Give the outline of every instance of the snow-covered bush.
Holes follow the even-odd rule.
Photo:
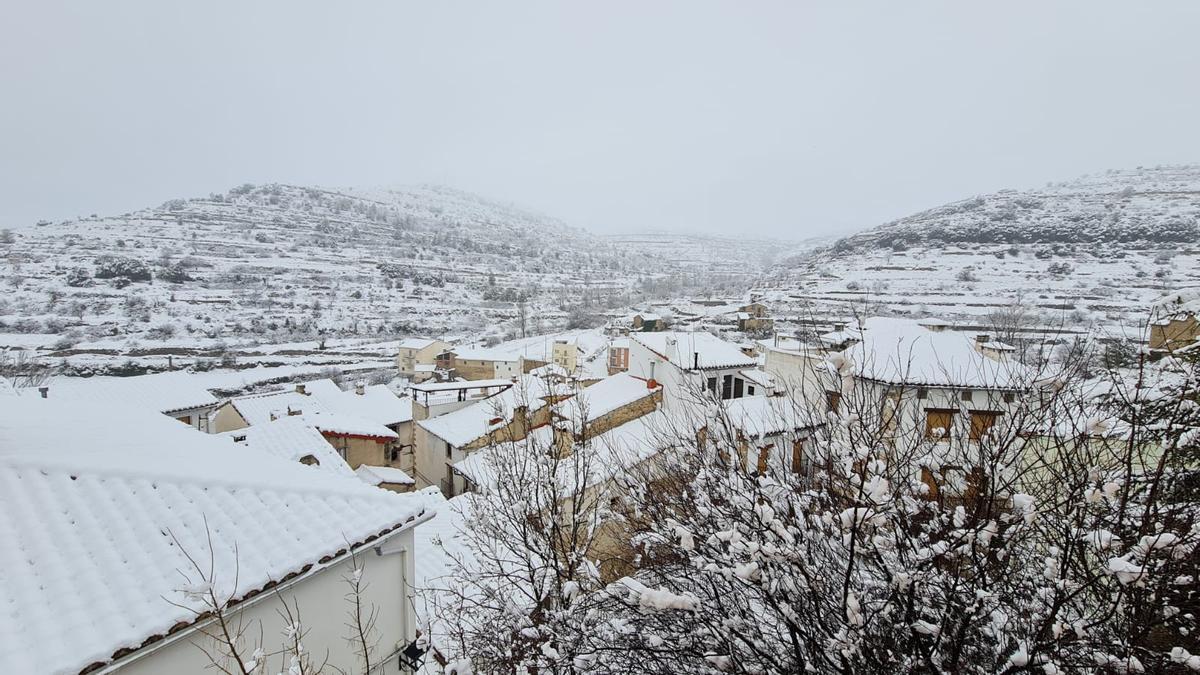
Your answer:
[[[158,279],[177,284],[189,281],[193,279],[189,273],[186,264],[181,261],[173,261],[165,264],[160,267],[158,273]]]
[[[96,260],[95,277],[99,279],[110,279],[125,278],[131,281],[151,281],[152,274],[149,265],[140,259],[114,256],[102,256]]]
[[[82,267],[75,267],[68,271],[65,277],[65,283],[71,287],[85,287],[93,285],[91,275],[87,269]]]

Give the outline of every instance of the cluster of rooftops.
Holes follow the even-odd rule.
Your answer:
[[[328,378],[267,392],[218,399],[205,379],[186,372],[52,384],[52,392],[7,392],[0,407],[0,556],[0,643],[42,645],[37,650],[6,650],[0,659],[10,672],[81,672],[105,664],[192,625],[201,606],[177,593],[178,569],[186,565],[185,550],[205,548],[207,537],[215,535],[214,557],[231,564],[237,544],[237,597],[248,596],[360,548],[391,532],[432,520],[444,499],[423,488],[432,483],[386,462],[352,467],[330,437],[371,439],[386,444],[403,444],[401,429],[419,428],[456,448],[468,447],[509,424],[518,410],[525,416],[547,408],[544,424],[523,431],[550,446],[557,430],[570,429],[601,452],[591,480],[603,480],[655,453],[665,431],[693,430],[705,420],[677,392],[691,373],[701,382],[727,374],[746,383],[737,396],[724,395],[727,418],[751,439],[793,432],[804,425],[774,374],[762,369],[763,355],[704,332],[633,333],[609,344],[631,352],[626,371],[587,379],[552,363],[513,378],[410,383],[401,397],[386,386],[359,383],[345,390]],[[937,386],[1016,388],[1024,375],[1012,362],[984,353],[979,344],[961,334],[894,320],[872,320],[844,329],[842,355],[855,361],[859,378]],[[452,470],[485,489],[494,464],[488,458],[504,446],[485,444],[455,461]],[[443,414],[431,413],[438,400],[451,403]],[[417,349],[429,343],[414,339],[403,343]],[[237,420],[229,430],[215,428],[225,420]],[[595,435],[578,434],[596,424]]]

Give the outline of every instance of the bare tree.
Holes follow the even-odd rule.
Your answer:
[[[39,388],[45,385],[53,375],[54,369],[50,366],[31,356],[24,350],[15,350],[3,349],[0,353],[0,378],[4,379],[15,389]]]

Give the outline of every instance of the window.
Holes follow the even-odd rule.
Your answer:
[[[799,474],[803,474],[803,441],[797,440],[792,443],[792,456],[791,469],[793,473]]]
[[[740,378],[734,378],[733,383],[733,398],[739,398],[743,397],[744,393],[744,381]]]
[[[715,397],[717,394],[717,377],[711,377],[707,379],[707,388]]]
[[[448,458],[452,458],[452,447],[447,441],[445,445],[445,449],[446,457]]]
[[[182,422],[190,426],[192,423],[192,417],[190,416],[184,416],[177,418]]]
[[[926,439],[943,439],[948,438],[953,421],[953,417],[956,411],[947,409],[926,409],[927,416],[926,433]]]
[[[930,500],[938,500],[940,489],[937,481],[932,471],[928,468],[922,466],[921,473],[921,480],[928,488],[926,495]]]
[[[967,389],[962,391],[961,396],[961,400],[964,401],[969,402],[973,400],[973,390]]]
[[[826,396],[827,402],[829,409],[835,413],[839,411],[840,407],[841,394],[839,392],[827,391]]]
[[[970,439],[976,441],[980,440],[995,426],[999,413],[990,411],[970,411]]]
[[[749,396],[754,396],[755,394],[755,387],[752,385],[747,385],[746,390],[746,395]]]
[[[928,398],[928,389],[924,387],[919,387],[916,392],[916,399],[923,400]]]
[[[760,448],[759,451],[757,465],[757,473],[760,475],[764,475],[768,472],[768,467],[770,452],[774,445],[772,444]]]
[[[1007,403],[1011,403],[1015,401],[1015,394],[1012,392],[1005,392],[1003,395],[1003,400]]]
[[[732,375],[725,375],[722,380],[721,398],[725,400],[732,398],[733,382],[734,379]]]

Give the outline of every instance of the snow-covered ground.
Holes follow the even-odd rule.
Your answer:
[[[641,244],[597,237],[541,215],[446,188],[426,186],[367,190],[248,185],[202,198],[172,200],[158,207],[110,217],[93,216],[56,223],[44,222],[4,233],[0,240],[0,289],[0,347],[28,349],[59,364],[95,368],[133,362],[156,367],[231,354],[244,364],[342,363],[364,351],[382,354],[393,349],[376,346],[406,335],[463,336],[491,341],[591,324],[605,311],[717,282],[693,272],[702,250],[729,262],[718,279],[721,286],[747,286],[763,269],[761,242],[720,242],[668,235]]]

